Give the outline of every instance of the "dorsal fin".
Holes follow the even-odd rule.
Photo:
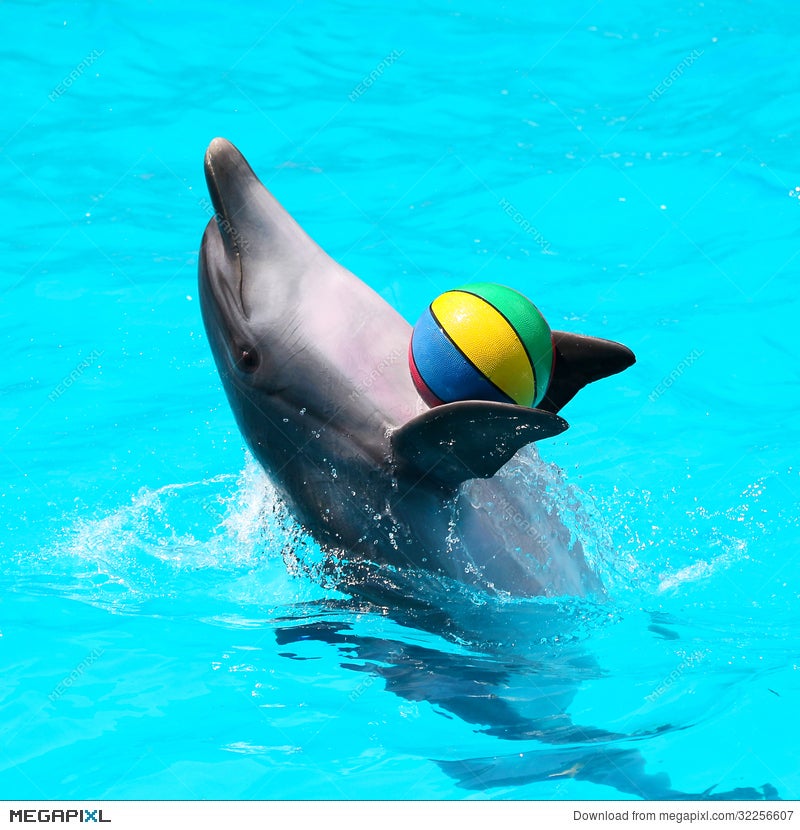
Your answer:
[[[608,340],[560,331],[552,331],[555,354],[553,373],[544,399],[539,404],[539,408],[551,412],[557,412],[577,394],[587,384],[620,372],[635,363],[635,356],[631,350],[619,343]]]
[[[466,479],[491,477],[524,446],[532,442],[557,435],[568,428],[567,422],[553,413],[516,405],[483,401],[463,401],[435,407],[418,416],[391,433],[393,463],[397,474],[419,480],[425,479],[444,489],[454,489]]]

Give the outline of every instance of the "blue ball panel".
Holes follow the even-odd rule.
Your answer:
[[[511,399],[484,377],[455,346],[443,331],[434,318],[429,308],[423,314],[414,329],[411,345],[414,361],[421,377],[434,395],[444,402],[450,402],[458,400],[488,400],[506,403],[514,403]]]

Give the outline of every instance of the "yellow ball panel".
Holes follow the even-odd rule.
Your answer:
[[[431,309],[440,324],[457,347],[482,374],[520,405],[531,406],[534,398],[535,386],[533,371],[525,348],[514,330],[502,314],[489,303],[477,296],[458,291],[441,294],[432,304]]]

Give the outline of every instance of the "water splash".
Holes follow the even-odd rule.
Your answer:
[[[52,591],[116,611],[173,608],[192,597],[243,605],[261,607],[307,599],[318,593],[321,580],[296,580],[298,573],[313,574],[314,562],[322,562],[321,552],[291,517],[279,496],[255,460],[249,457],[240,475],[226,474],[201,481],[173,484],[155,489],[143,488],[127,503],[98,518],[67,518],[64,533],[50,546],[20,553],[16,560],[17,578],[30,589]]]
[[[693,498],[682,510],[680,506],[686,497],[676,487],[658,495],[647,491],[614,491],[600,500],[612,546],[632,564],[626,589],[643,595],[658,596],[682,591],[727,573],[729,578],[750,565],[757,565],[765,548],[764,539],[778,534],[784,525],[796,523],[796,517],[764,506],[769,497],[771,482],[781,482],[781,475],[762,476],[742,489],[738,503],[722,510],[710,510]],[[675,512],[683,516],[683,521],[675,522]]]
[[[53,544],[16,556],[14,582],[35,590],[53,591],[121,612],[171,605],[199,597],[208,602],[212,617],[230,615],[231,609],[217,609],[220,602],[261,611],[287,603],[339,596],[336,586],[363,576],[343,555],[326,554],[300,527],[259,465],[248,455],[243,472],[139,491],[129,502],[98,518],[67,518],[64,532]],[[486,491],[468,482],[462,492],[471,505],[499,512],[504,524],[526,528],[553,520],[563,527],[568,547],[580,544],[591,569],[598,574],[612,601],[603,611],[569,597],[529,600],[489,594],[430,573],[398,573],[382,568],[387,585],[433,598],[441,607],[469,609],[518,608],[549,603],[562,617],[602,623],[607,617],[609,605],[621,608],[658,603],[660,597],[676,595],[752,560],[760,540],[779,531],[774,520],[765,524],[763,505],[770,480],[762,478],[744,488],[740,503],[722,512],[710,512],[697,503],[678,527],[670,526],[677,494],[615,491],[601,496],[586,494],[569,482],[558,466],[541,460],[533,447],[521,451],[496,477],[511,492],[527,494],[509,515],[486,498]],[[453,504],[449,544],[458,545],[458,501]],[[556,640],[565,633],[550,625],[542,636]],[[785,515],[782,521],[797,524],[797,517]]]
[[[447,549],[469,562],[469,521],[477,512],[490,526],[499,550],[515,558],[517,564],[542,586],[544,595],[555,597],[571,594],[603,594],[603,587],[621,578],[624,562],[616,552],[608,529],[592,498],[570,483],[560,468],[541,459],[533,445],[523,449],[490,480],[472,480],[465,483],[453,503]]]

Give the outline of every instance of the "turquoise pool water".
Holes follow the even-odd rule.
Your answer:
[[[800,14],[783,3],[680,3],[670,13],[631,2],[486,3],[432,0],[389,11],[361,1],[243,4],[3,3],[2,233],[0,535],[0,798],[612,798],[757,789],[791,799],[798,793],[798,556],[800,349],[797,338],[800,210],[797,113],[800,68],[794,58]],[[197,247],[210,211],[202,173],[204,148],[215,134],[233,139],[282,202],[326,249],[413,321],[436,293],[478,277],[514,285],[535,300],[553,326],[625,341],[638,355],[636,367],[581,393],[563,412],[572,428],[506,470],[561,517],[592,553],[608,590],[608,600],[511,601],[451,590],[446,621],[360,605],[325,585],[318,552],[293,525],[244,448],[207,348],[196,295]]]

